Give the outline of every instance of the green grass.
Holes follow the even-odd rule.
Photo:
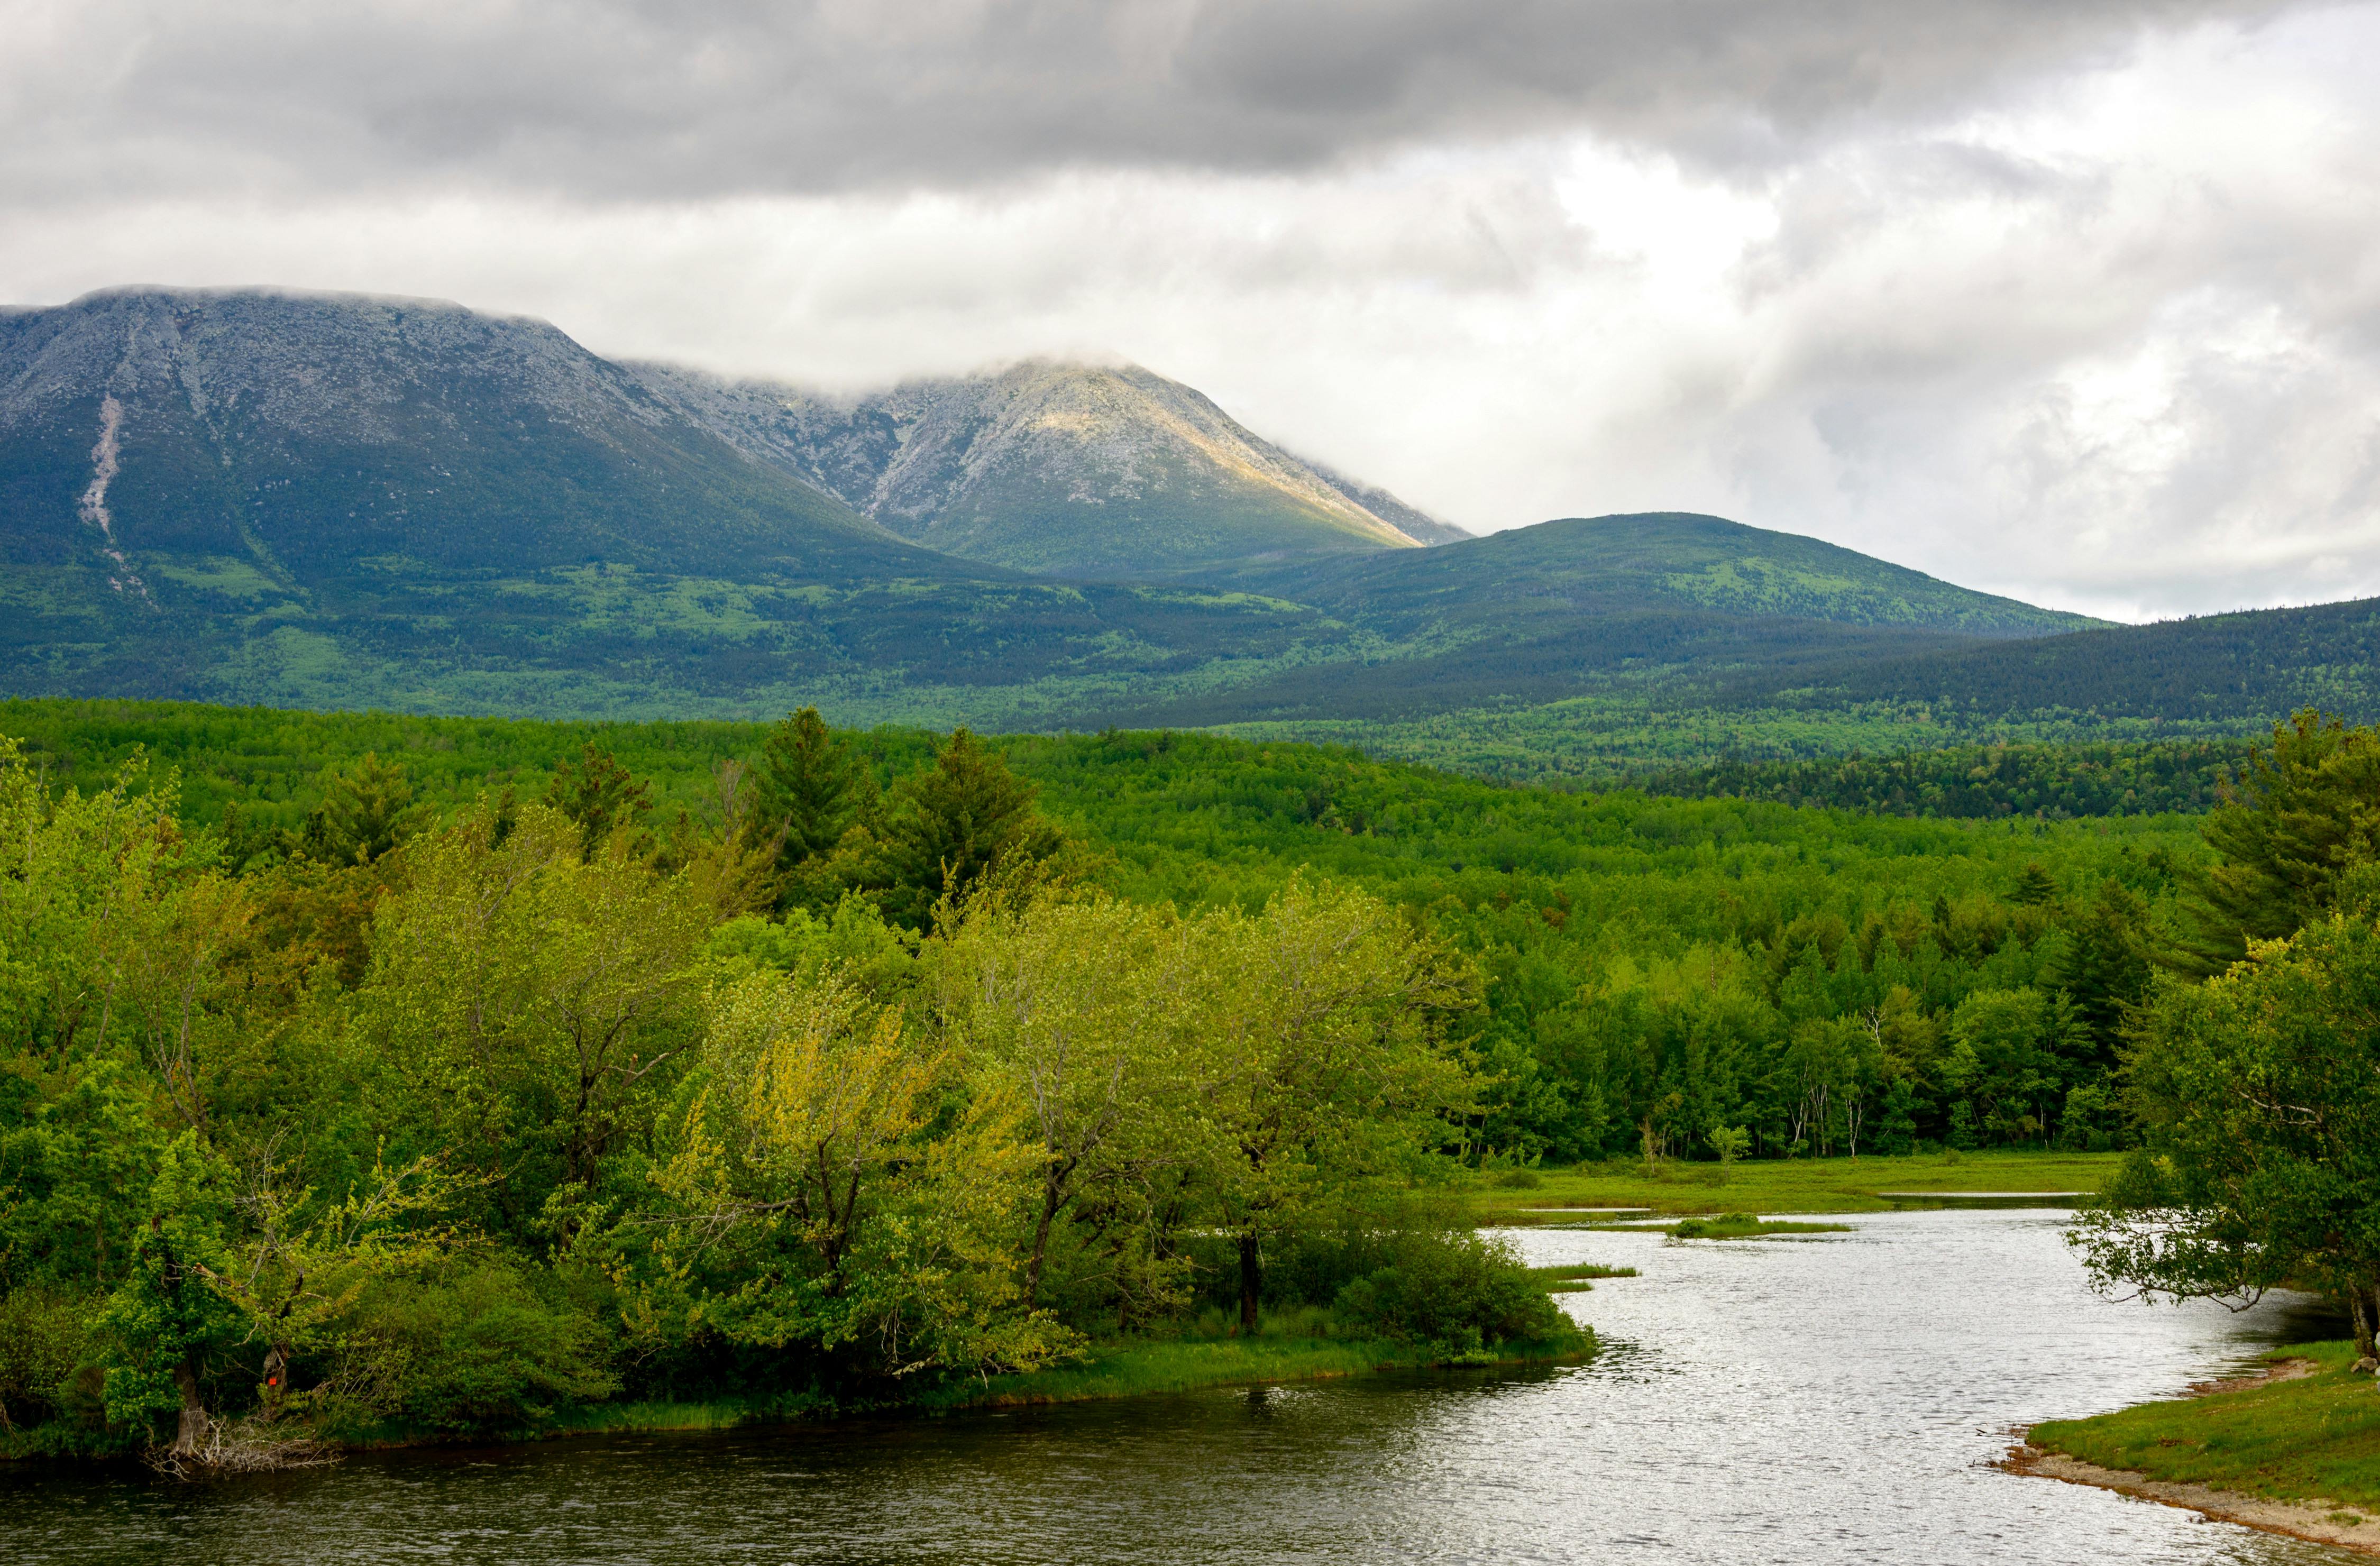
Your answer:
[[[1754,1213],[1731,1212],[1715,1218],[1684,1220],[1663,1230],[1673,1238],[1725,1240],[1767,1238],[1777,1236],[1853,1232],[1851,1225],[1800,1221],[1764,1220]]]
[[[1591,1290],[1593,1280],[1637,1277],[1639,1271],[1633,1267],[1582,1264],[1529,1269],[1530,1273],[1549,1293],[1580,1293]]]
[[[1288,1319],[1275,1319],[1255,1337],[1185,1337],[1129,1341],[1096,1348],[1085,1361],[970,1383],[954,1381],[920,1397],[912,1406],[932,1410],[1097,1400],[1184,1391],[1214,1386],[1336,1378],[1390,1368],[1476,1367],[1558,1362],[1582,1357],[1594,1349],[1591,1332],[1573,1341],[1501,1343],[1449,1357],[1442,1348],[1387,1340],[1338,1337],[1316,1330],[1326,1312],[1296,1312]]]
[[[1106,1349],[1079,1363],[939,1388],[920,1400],[919,1406],[936,1410],[1110,1399],[1188,1390],[1210,1386],[1343,1377],[1397,1366],[1417,1366],[1429,1362],[1410,1345],[1379,1341],[1259,1337],[1256,1339],[1155,1341]]]
[[[1493,1226],[1562,1222],[1561,1208],[1638,1208],[1684,1217],[1755,1210],[1800,1214],[1884,1211],[1907,1204],[1886,1200],[1879,1192],[2095,1192],[2119,1161],[2120,1154],[1995,1151],[1906,1156],[1741,1161],[1734,1164],[1666,1162],[1651,1174],[1639,1162],[1587,1164],[1566,1170],[1538,1170],[1535,1187],[1504,1185],[1491,1173],[1464,1195],[1474,1221]]]
[[[1708,1218],[1689,1218],[1675,1223],[1609,1223],[1593,1225],[1597,1232],[1658,1232],[1678,1239],[1737,1240],[1807,1234],[1852,1232],[1852,1226],[1836,1223],[1763,1220],[1754,1213],[1731,1212]]]
[[[2161,1481],[2197,1484],[2275,1500],[2318,1501],[2380,1513],[2380,1392],[2371,1376],[2353,1372],[2353,1345],[2342,1341],[2297,1345],[2267,1357],[2313,1359],[2321,1367],[2311,1377],[2238,1391],[2143,1404],[2092,1418],[2038,1424],[2028,1433],[2030,1444],[2111,1469],[2139,1473]]]
[[[860,1412],[808,1390],[697,1401],[643,1400],[559,1406],[539,1417],[508,1426],[443,1426],[398,1418],[329,1421],[314,1432],[330,1445],[354,1450],[381,1450],[446,1444],[519,1443],[576,1437],[639,1433],[725,1430],[744,1426],[774,1424]]]

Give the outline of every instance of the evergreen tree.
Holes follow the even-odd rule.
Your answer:
[[[882,858],[891,882],[884,898],[887,915],[913,928],[925,928],[941,898],[963,899],[996,867],[1047,859],[1062,841],[1033,807],[1036,788],[1014,776],[1002,757],[985,747],[967,729],[960,727],[942,748],[933,768],[905,782],[886,833]]]
[[[2181,937],[2163,957],[2169,966],[2192,977],[2218,973],[2245,955],[2248,941],[2287,938],[2330,906],[2338,877],[2357,864],[2372,862],[2380,832],[2380,730],[2349,726],[2308,709],[2275,729],[2271,752],[2252,757],[2244,776],[2201,828],[2223,862],[2195,880],[2181,905]]]
[[[831,852],[861,817],[876,779],[852,752],[852,742],[827,726],[816,707],[802,707],[771,731],[755,772],[757,797],[747,830],[758,844],[776,839],[778,871],[789,871],[806,859]]]
[[[337,864],[369,864],[394,850],[417,831],[430,812],[415,803],[409,781],[401,766],[382,761],[375,752],[367,752],[353,768],[331,776],[322,803],[309,814],[302,835],[302,847],[310,856]]]
[[[584,744],[580,763],[575,768],[566,758],[556,762],[544,800],[579,827],[581,859],[591,863],[599,850],[616,834],[638,832],[653,807],[648,783],[633,776],[611,753],[600,750],[591,741]]]
[[[2152,974],[2146,937],[2147,907],[2140,896],[2111,878],[2104,882],[2097,896],[2069,926],[2069,940],[2045,977],[2070,997],[2080,1033],[2094,1063],[2112,1067],[2125,1014],[2146,993]]]
[[[2051,875],[2035,860],[2025,866],[2011,894],[2011,901],[2022,905],[2039,906],[2054,902],[2058,895],[2058,886]]]

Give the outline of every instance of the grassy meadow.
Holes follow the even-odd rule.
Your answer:
[[[1668,1162],[1648,1172],[1643,1163],[1617,1161],[1562,1169],[1505,1171],[1482,1176],[1464,1192],[1465,1210],[1482,1226],[1522,1226],[1580,1221],[1594,1208],[1637,1208],[1681,1217],[1740,1212],[1821,1214],[1887,1211],[1925,1202],[1890,1199],[1882,1193],[2095,1193],[2122,1159],[2116,1152],[1980,1151],[1830,1159],[1742,1160],[1732,1164]]]

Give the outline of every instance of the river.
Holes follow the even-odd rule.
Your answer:
[[[0,1558],[14,1562],[1184,1562],[1371,1561],[2070,1563],[2343,1562],[2357,1558],[2087,1489],[1990,1470],[2014,1424],[2115,1408],[2235,1366],[2293,1326],[2284,1301],[2237,1317],[2212,1305],[2151,1307],[2095,1298],[2060,1238],[2062,1213],[1909,1212],[1852,1218],[1855,1233],[1795,1240],[1675,1243],[1656,1234],[1533,1231],[1515,1236],[1531,1262],[1633,1264],[1643,1274],[1566,1297],[1607,1345],[1591,1365],[1521,1374],[1406,1375],[917,1420],[367,1455],[328,1470],[195,1486],[25,1469],[0,1473]]]

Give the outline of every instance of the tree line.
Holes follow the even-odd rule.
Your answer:
[[[1890,755],[1785,761],[1733,761],[1650,773],[1639,781],[1645,793],[1688,797],[1730,796],[1882,814],[1984,819],[2027,816],[2052,819],[2170,813],[2203,813],[2215,807],[2256,744],[2248,740],[2188,740],[2136,744],[1989,744]]]

